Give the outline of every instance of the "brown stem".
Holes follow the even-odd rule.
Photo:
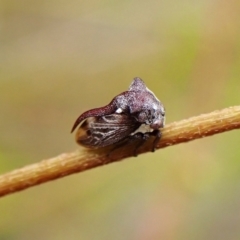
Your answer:
[[[107,155],[109,152],[110,148],[105,148],[97,150],[92,150],[81,148],[75,152],[62,154],[56,157],[40,161],[40,162],[18,169],[0,176],[0,196],[2,196],[18,191],[55,179],[60,178],[75,173],[83,171],[132,156],[133,152],[133,144],[114,150],[108,158]],[[157,147],[157,149],[172,145],[197,139],[234,129],[240,128],[240,106],[236,106],[234,107],[230,107],[219,111],[215,111],[211,113],[202,115],[166,125],[164,129],[162,129],[162,138]],[[140,149],[139,153],[144,153],[150,151],[152,147],[152,139],[149,139],[145,145]]]

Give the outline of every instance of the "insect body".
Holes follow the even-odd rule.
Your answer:
[[[103,147],[117,143],[126,143],[135,139],[141,140],[136,149],[135,150],[135,156],[137,148],[150,136],[154,134],[155,138],[152,150],[154,151],[157,143],[161,136],[160,128],[164,127],[165,119],[165,111],[163,105],[156,97],[146,86],[140,78],[134,78],[128,90],[118,95],[107,105],[103,107],[97,108],[87,111],[80,115],[74,124],[72,129],[72,133],[80,123],[84,121],[80,126],[76,134],[76,141],[81,145],[91,148],[98,148]]]

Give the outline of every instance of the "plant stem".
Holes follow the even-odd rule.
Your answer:
[[[133,155],[133,145],[129,144],[114,151],[107,157],[111,147],[94,150],[88,149],[82,147],[78,150],[74,152],[61,154],[59,156],[44,160],[37,163],[20,168],[0,176],[0,196],[2,196],[22,190],[45,182],[63,177],[71,174],[80,172],[130,157]],[[168,146],[190,141],[231,130],[240,128],[240,106],[234,106],[219,111],[215,111],[210,113],[201,115],[166,125],[162,130],[162,137],[157,146],[158,149]],[[149,152],[152,147],[152,143],[153,139],[151,138],[139,150],[139,154]]]

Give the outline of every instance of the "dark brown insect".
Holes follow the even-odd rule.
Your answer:
[[[134,155],[137,155],[137,149],[149,136],[154,135],[155,139],[153,145],[152,151],[154,151],[157,143],[161,136],[160,128],[164,127],[165,117],[165,111],[163,105],[156,97],[146,86],[140,78],[134,78],[128,90],[118,95],[106,106],[87,111],[80,115],[74,124],[72,129],[72,133],[78,125],[83,121],[76,134],[76,141],[81,145],[91,148],[99,148],[114,144],[115,143],[119,143],[119,145],[123,145],[135,139],[140,139],[139,143],[134,151]]]

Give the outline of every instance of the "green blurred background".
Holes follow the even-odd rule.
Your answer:
[[[140,76],[164,104],[168,123],[234,105],[239,105],[240,47],[240,2],[236,0],[220,0],[196,1],[192,0],[134,1],[104,1],[48,0],[39,1],[21,0],[2,0],[0,4],[0,72],[0,174],[66,152],[70,152],[78,148],[70,131],[74,121],[85,110],[107,104],[115,95],[126,90],[134,77]],[[112,164],[41,185],[0,199],[0,240],[43,240],[63,240],[67,239],[100,240],[104,239],[125,240],[225,239],[240,239],[240,165],[239,130],[230,132],[168,148],[117,163]]]

